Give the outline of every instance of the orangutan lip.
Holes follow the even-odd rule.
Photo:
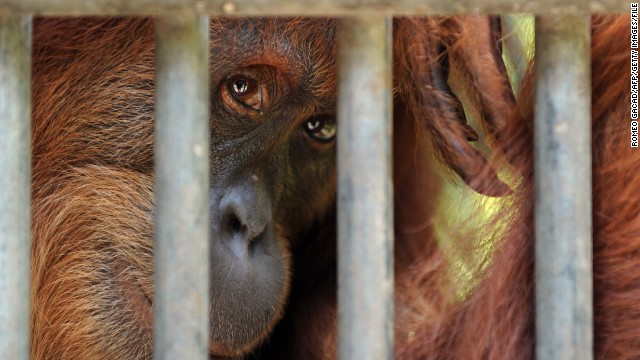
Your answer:
[[[119,259],[114,264],[113,269],[116,275],[116,281],[120,288],[124,293],[127,300],[137,319],[151,329],[153,325],[152,302],[148,294],[143,289],[138,281],[132,276],[127,276],[126,272],[130,265],[125,260]]]
[[[214,343],[210,341],[209,344],[209,359],[212,360],[223,360],[236,359],[231,355],[227,355],[233,353],[231,352],[230,352],[228,348],[222,345]]]
[[[209,360],[225,360],[234,359],[232,358],[221,356],[210,354],[209,356]]]
[[[116,281],[119,287],[124,294],[129,306],[134,312],[136,319],[140,320],[148,329],[152,329],[153,325],[152,300],[142,287],[135,277],[127,274],[127,270],[131,267],[125,260],[119,259],[114,263],[113,268],[115,275]],[[228,353],[227,349],[210,343],[209,346],[209,360],[225,360],[240,359],[241,357],[222,355]]]
[[[153,327],[153,322],[152,301],[148,294],[143,289],[137,279],[133,276],[126,274],[130,266],[125,260],[120,259],[113,263],[113,270],[117,285],[124,294],[129,307],[133,311],[135,318],[145,325],[145,327],[151,330]],[[209,343],[209,360],[224,360],[241,359],[241,357],[229,355],[220,355],[223,354],[228,354],[232,353],[225,347],[217,344]]]

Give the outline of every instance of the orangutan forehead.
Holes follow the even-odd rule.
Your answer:
[[[321,38],[327,42],[332,42],[335,37],[335,20],[327,18],[273,18],[213,18],[211,24],[211,34],[213,39],[222,38],[228,40],[231,35],[236,41],[243,40],[247,40],[251,42],[268,43],[272,40],[285,40],[291,47],[291,44],[301,45],[315,42],[317,38]],[[251,45],[249,43],[242,45]]]
[[[335,92],[336,25],[334,19],[320,18],[216,18],[212,20],[210,31],[212,63],[214,72],[229,66],[238,67],[265,64],[273,66],[301,81],[321,97]]]

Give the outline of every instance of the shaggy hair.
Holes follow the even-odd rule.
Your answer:
[[[395,356],[400,359],[522,359],[534,356],[533,252],[533,71],[524,78],[520,93],[514,96],[502,58],[500,22],[497,17],[435,17],[431,18],[399,18],[394,21],[394,65],[395,299]],[[33,82],[33,148],[32,355],[33,359],[141,359],[152,357],[152,215],[154,47],[152,19],[61,18],[36,20],[34,31]],[[592,22],[593,197],[595,348],[597,359],[640,358],[640,177],[640,152],[628,147],[630,111],[628,38],[629,16],[595,16]],[[314,228],[318,235],[308,245],[292,247],[292,288],[283,319],[254,357],[309,358],[336,358],[337,329],[334,221]],[[260,55],[305,81],[309,95],[327,96],[336,92],[335,57],[336,23],[330,19],[216,19],[211,22],[212,48],[226,43],[241,51],[246,34],[224,32],[229,23],[244,23],[243,31],[262,34],[265,43],[253,45],[274,50]],[[442,186],[458,175],[467,188],[486,195],[503,197],[488,224],[446,230],[445,242],[434,228]],[[446,248],[474,262],[470,280],[462,281],[451,273],[460,272]],[[489,155],[469,143],[484,138],[491,148]],[[502,181],[496,169],[508,166],[514,181]],[[305,56],[286,57],[291,46],[306,48]],[[335,192],[322,201],[332,207]],[[234,52],[227,53],[227,61],[234,62]],[[470,114],[476,122],[466,122]]]

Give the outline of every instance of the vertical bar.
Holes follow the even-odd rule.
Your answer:
[[[156,118],[155,189],[156,193],[155,240],[154,359],[207,359],[208,349],[208,280],[209,260],[208,241],[209,233],[208,182],[209,138],[208,111],[209,107],[208,36],[208,17],[192,15],[156,19]]]
[[[31,180],[31,37],[32,21],[30,16],[22,17],[0,17],[0,359],[29,359],[29,312],[30,256],[31,244],[30,235],[31,217],[30,210],[31,192],[30,188]]]
[[[536,20],[536,82],[535,153],[536,208],[535,212],[536,254],[535,272],[536,278],[536,347],[537,359],[573,359],[588,360],[593,358],[592,267],[591,136],[590,38],[590,17],[586,15],[560,16],[540,16]]]
[[[339,120],[338,143],[338,204],[339,334],[340,338],[339,359],[391,359],[393,355],[393,207],[391,161],[391,135],[392,131],[391,98],[391,46],[392,38],[390,18],[383,16],[359,16],[341,20],[339,31],[339,81],[338,116]]]

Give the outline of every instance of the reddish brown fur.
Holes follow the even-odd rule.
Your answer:
[[[152,25],[149,20],[66,19],[38,21],[34,36],[34,112],[32,312],[32,355],[34,359],[128,359],[149,357],[151,348],[149,300],[153,298],[151,279],[136,274],[151,272],[152,161],[153,57]],[[489,256],[487,268],[474,274],[480,282],[463,301],[457,300],[457,285],[450,280],[450,264],[437,243],[432,226],[436,195],[441,191],[438,173],[455,164],[463,164],[472,184],[489,190],[504,186],[493,179],[489,165],[471,163],[460,153],[451,153],[465,133],[461,123],[442,121],[445,116],[425,107],[411,94],[417,92],[451,101],[446,95],[412,83],[418,61],[433,62],[432,53],[417,50],[425,39],[447,38],[452,61],[462,63],[462,85],[471,93],[465,98],[479,114],[491,113],[482,107],[500,108],[504,82],[495,72],[473,73],[478,68],[464,48],[475,42],[474,27],[482,18],[401,19],[396,25],[394,161],[396,237],[396,358],[409,359],[517,359],[533,357],[533,240],[532,217],[533,178],[532,161],[533,81],[529,74],[511,116],[488,125],[496,156],[508,162],[523,178],[494,221],[510,225]],[[594,268],[596,357],[604,359],[640,358],[640,204],[639,152],[629,148],[629,17],[595,17],[593,21],[592,75],[593,99]],[[261,354],[305,358],[334,358],[336,353],[335,281],[333,245],[318,243],[295,255],[312,262],[314,270],[299,276],[314,285],[301,286],[288,308],[284,324]],[[451,243],[463,250],[474,248],[475,241],[495,235],[488,227],[467,235],[451,231]],[[335,90],[335,68],[318,69],[314,85],[319,93],[328,94]],[[300,32],[300,40],[315,30],[303,22],[293,22],[283,31]],[[123,120],[121,130],[98,120],[106,116]],[[498,85],[486,94],[477,94],[488,83]],[[147,280],[133,284],[140,289],[130,289],[130,278]],[[335,56],[334,52],[317,52],[308,56]],[[433,136],[435,129],[442,127],[446,137]],[[106,311],[118,316],[107,319],[100,316]],[[122,65],[132,62],[139,64],[133,70]]]
[[[99,122],[106,115],[125,119],[131,116],[152,116],[140,109],[152,110],[152,72],[153,58],[140,62],[149,68],[132,72],[124,70],[124,59],[143,58],[153,45],[151,29],[145,21],[136,20],[123,24],[113,20],[94,21],[90,30],[73,32],[68,29],[87,27],[82,19],[37,21],[34,33],[33,110],[33,239],[32,282],[32,357],[36,359],[85,358],[89,359],[120,358],[139,358],[151,350],[150,314],[133,317],[132,310],[147,311],[138,304],[127,310],[125,297],[117,283],[127,267],[129,276],[143,270],[152,271],[151,217],[152,179],[142,172],[152,167],[152,152],[134,152],[135,143],[151,144],[153,128],[136,126],[131,121],[122,125],[133,127],[126,131],[130,138],[114,139],[109,135],[119,133]],[[122,312],[119,321],[101,318],[104,303],[111,303],[114,311]],[[124,332],[141,333],[146,341],[138,342],[114,335],[114,329]],[[116,250],[130,255],[130,266],[114,261]],[[152,295],[151,281],[138,284],[145,293]],[[128,52],[128,42],[135,42],[138,52]],[[100,91],[107,81],[112,91]],[[120,74],[118,81],[111,81],[113,72]],[[110,53],[111,62],[107,61],[106,50]],[[110,34],[104,35],[105,29],[110,27]],[[95,63],[104,63],[103,67],[95,67]]]
[[[396,185],[396,283],[395,354],[398,359],[522,359],[534,357],[533,254],[533,92],[533,71],[524,81],[516,110],[504,126],[494,148],[496,155],[505,158],[522,177],[510,200],[492,221],[510,224],[487,260],[490,266],[474,275],[480,282],[463,302],[456,300],[456,288],[447,272],[448,264],[431,230],[433,192],[438,190],[430,179],[430,168],[422,165],[428,150],[428,136],[405,119],[398,123],[398,109],[395,122],[396,140],[394,166]],[[640,152],[629,147],[630,95],[630,63],[628,50],[629,16],[598,16],[593,18],[592,40],[594,249],[595,354],[597,359],[634,359],[640,357],[640,273],[636,270],[640,260],[640,180],[636,169],[640,164]],[[336,349],[335,322],[324,321],[320,336],[317,332],[305,334],[301,348],[322,344],[318,358],[334,358]],[[490,229],[476,229],[474,234],[461,234],[452,229],[448,240],[464,251],[474,247],[473,241],[495,236]],[[330,306],[329,314],[335,316],[335,303]],[[410,38],[416,34],[396,34]],[[417,142],[410,140],[417,134]]]
[[[428,264],[443,261],[436,258],[423,263],[424,269],[409,277],[397,280],[409,290],[399,291],[423,299],[419,301],[408,299],[412,304],[425,303],[428,309],[419,308],[406,321],[401,311],[396,320],[399,326],[412,320],[417,324],[416,336],[403,344],[403,333],[398,331],[397,354],[400,358],[434,358],[497,359],[528,358],[533,356],[534,333],[533,324],[533,234],[532,224],[533,188],[532,156],[533,84],[530,77],[525,83],[519,101],[519,110],[507,124],[497,148],[524,178],[514,195],[513,204],[502,210],[501,218],[509,221],[510,227],[493,256],[489,267],[477,276],[484,279],[463,304],[454,304],[430,300],[421,294],[436,294],[441,287]],[[630,96],[629,85],[629,59],[626,40],[629,32],[629,17],[597,17],[593,18],[592,51],[593,127],[594,243],[595,339],[596,358],[619,359],[640,357],[640,335],[638,331],[640,318],[640,274],[632,269],[640,262],[640,193],[636,190],[640,184],[636,168],[640,162],[640,153],[629,147]]]

